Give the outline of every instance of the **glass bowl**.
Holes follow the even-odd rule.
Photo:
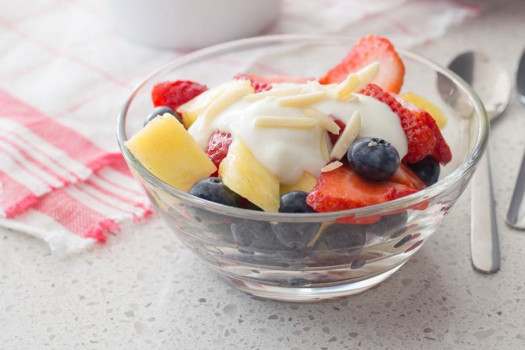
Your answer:
[[[131,170],[161,215],[179,238],[203,261],[231,284],[243,291],[261,298],[297,302],[310,302],[342,297],[361,292],[378,284],[402,267],[432,234],[468,184],[487,142],[488,132],[488,120],[482,104],[472,89],[453,72],[411,52],[399,50],[406,67],[405,83],[402,92],[412,91],[425,97],[440,107],[448,117],[448,123],[443,133],[451,148],[453,160],[441,169],[440,179],[436,184],[409,196],[374,206],[330,213],[292,214],[262,212],[225,206],[193,197],[170,186],[157,178],[139,163],[124,145],[126,140],[140,130],[144,120],[153,108],[150,95],[153,85],[161,81],[186,79],[196,81],[211,87],[231,79],[237,73],[244,72],[267,75],[285,75],[303,77],[318,77],[341,60],[356,41],[354,38],[286,35],[246,39],[219,45],[198,51],[178,59],[150,76],[137,87],[125,104],[118,120],[118,141],[122,152]],[[301,241],[303,236],[314,237],[306,242]]]

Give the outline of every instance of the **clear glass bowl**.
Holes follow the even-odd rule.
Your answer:
[[[376,285],[394,273],[417,251],[436,229],[467,185],[487,142],[488,132],[488,119],[480,100],[468,85],[451,71],[413,53],[399,50],[406,67],[404,91],[412,91],[424,96],[439,106],[448,116],[448,124],[443,133],[452,150],[453,160],[442,169],[440,179],[436,184],[412,195],[389,202],[368,207],[331,213],[291,214],[261,212],[229,207],[199,199],[177,190],[160,180],[137,162],[124,144],[127,139],[139,131],[145,118],[153,108],[150,95],[153,85],[161,81],[187,79],[213,86],[231,79],[236,73],[243,72],[270,75],[284,74],[301,77],[318,77],[340,61],[355,42],[355,38],[286,35],[246,39],[220,45],[198,51],[177,60],[150,76],[136,88],[124,106],[118,121],[118,142],[129,167],[161,215],[182,241],[203,261],[231,284],[243,291],[262,298],[298,302],[309,302],[342,297],[361,292]],[[310,242],[296,242],[291,238],[296,231],[316,234]],[[366,222],[381,216],[378,223],[357,225],[346,222]]]

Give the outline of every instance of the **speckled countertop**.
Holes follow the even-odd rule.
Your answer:
[[[525,144],[525,109],[514,98],[506,114],[494,127],[490,146],[502,253],[501,271],[493,276],[480,275],[471,269],[469,254],[469,194],[467,190],[433,237],[402,269],[381,285],[362,294],[342,300],[317,304],[289,304],[256,300],[228,286],[194,258],[160,220],[154,219],[144,225],[128,229],[125,237],[114,237],[108,246],[62,261],[51,255],[44,243],[0,229],[0,349],[313,349],[525,349],[525,232],[512,231],[502,223]],[[479,17],[451,30],[444,38],[415,50],[439,62],[447,63],[458,51],[469,48],[481,50],[501,61],[510,74],[514,73],[519,55],[525,46],[525,1],[508,0],[499,2]]]

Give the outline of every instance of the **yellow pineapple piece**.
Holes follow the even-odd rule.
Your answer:
[[[182,117],[184,125],[187,129],[194,123],[200,113],[201,114],[224,90],[222,85],[215,88],[206,91],[202,93],[196,97],[182,105],[177,108],[177,111]]]
[[[280,191],[279,177],[273,174],[259,162],[245,144],[237,137],[230,146],[228,153],[219,166],[219,175],[226,186],[241,196],[245,198],[265,211],[272,212],[277,212],[279,208]]]
[[[403,94],[402,98],[406,101],[429,113],[433,117],[440,129],[443,129],[447,123],[447,119],[445,115],[439,107],[422,97],[418,95],[410,92]]]
[[[282,184],[280,187],[280,194],[282,195],[285,193],[293,191],[297,191],[310,192],[316,184],[317,178],[313,175],[307,172],[303,172],[301,178],[295,183],[290,185],[286,185]]]
[[[150,122],[129,140],[125,144],[138,161],[153,174],[163,181],[180,190],[187,192],[194,183],[209,176],[216,171],[216,167],[206,154],[178,120],[167,112],[162,116],[157,117]]]

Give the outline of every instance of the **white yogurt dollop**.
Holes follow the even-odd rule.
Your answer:
[[[321,173],[321,169],[329,161],[323,154],[321,143],[325,141],[328,151],[331,147],[327,131],[322,126],[318,125],[310,129],[268,128],[259,127],[255,125],[255,118],[262,116],[274,116],[296,118],[310,118],[302,112],[302,108],[280,106],[275,98],[268,97],[252,102],[241,100],[233,104],[213,119],[209,124],[205,125],[200,115],[188,130],[191,135],[204,149],[207,145],[210,137],[217,130],[232,134],[233,139],[240,138],[255,156],[269,171],[278,176],[282,184],[293,184],[300,178],[305,171],[318,177]],[[392,112],[389,106],[373,98],[364,95],[354,94],[358,98],[353,101],[345,101],[329,97],[309,106],[317,109],[325,114],[338,118],[346,123],[357,109],[361,117],[361,129],[358,137],[378,137],[390,142],[397,150],[402,159],[407,153],[407,142],[398,116]]]

